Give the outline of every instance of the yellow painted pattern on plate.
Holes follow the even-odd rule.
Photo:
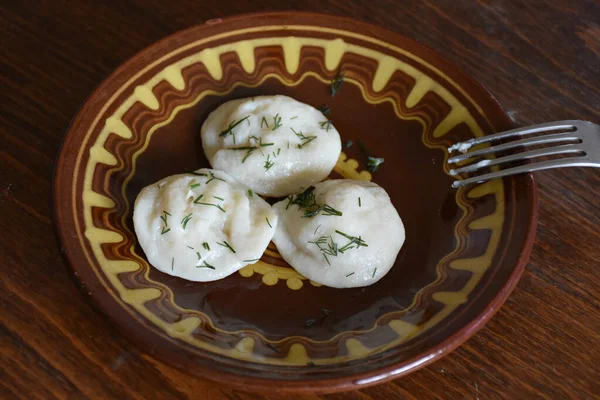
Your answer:
[[[345,42],[341,39],[330,40],[296,37],[272,37],[263,39],[244,40],[201,51],[184,58],[168,66],[145,83],[135,88],[133,95],[126,99],[106,122],[90,153],[90,159],[85,167],[83,196],[84,206],[85,236],[89,241],[94,255],[106,277],[119,294],[121,300],[128,304],[168,335],[196,346],[222,355],[275,365],[306,365],[310,360],[303,345],[294,342],[285,358],[269,358],[253,353],[253,346],[247,338],[242,339],[234,350],[226,350],[195,339],[188,328],[196,323],[199,318],[188,318],[177,325],[166,323],[144,307],[145,302],[159,296],[158,289],[126,289],[116,276],[120,272],[129,271],[132,265],[124,262],[121,270],[103,255],[101,243],[120,241],[122,235],[94,227],[91,212],[91,207],[106,207],[106,200],[94,194],[91,184],[96,165],[100,163],[114,165],[116,159],[110,153],[101,150],[109,134],[113,133],[128,139],[133,134],[122,122],[121,117],[137,100],[151,109],[159,109],[158,101],[151,90],[164,79],[177,89],[181,89],[183,80],[181,70],[187,66],[203,62],[213,79],[222,79],[222,69],[219,56],[227,52],[236,52],[245,70],[250,73],[255,67],[254,49],[263,46],[281,46],[284,51],[286,68],[295,73],[301,47],[307,45],[324,48],[326,68],[336,70],[342,57],[347,52],[356,54],[376,60],[380,65],[372,87],[381,90],[396,69],[415,78],[416,84],[406,100],[406,105],[415,105],[429,91],[433,91],[452,107],[450,114],[435,130],[434,137],[441,137],[458,124],[465,123],[477,137],[483,134],[472,115],[449,91],[414,67],[377,51]],[[444,309],[422,325],[415,326],[400,320],[392,320],[388,325],[398,334],[398,338],[378,348],[369,349],[354,339],[347,340],[348,355],[315,360],[319,363],[331,364],[358,358],[386,350],[422,333],[434,326],[466,299],[479,280],[482,274],[490,265],[497,248],[504,215],[503,186],[500,180],[487,185],[485,192],[495,196],[497,205],[494,215],[485,217],[491,224],[475,221],[471,223],[472,229],[488,229],[492,232],[486,253],[475,261],[462,264],[457,260],[450,265],[454,268],[470,270],[474,273],[460,293],[440,293],[437,298],[445,305]],[[153,127],[148,134],[147,140],[143,148],[133,156],[134,167],[138,155],[145,150],[154,131],[170,122],[179,111],[192,105],[183,105],[175,109],[168,120]],[[340,32],[349,37],[366,37],[348,32],[322,28],[293,26],[294,29],[308,29],[329,32]],[[385,43],[378,43],[418,60],[415,56],[403,50]],[[262,277],[271,285],[278,277],[267,274]],[[459,86],[453,83],[473,104],[476,109],[482,110]],[[435,70],[448,81],[452,83],[442,72],[420,60],[421,63]],[[199,42],[175,50],[172,55],[191,47]],[[211,92],[205,92],[192,102],[196,103]],[[280,27],[261,27],[260,30],[284,29]],[[363,95],[368,102],[374,102],[363,89]],[[395,106],[396,114],[403,119],[420,119],[403,117]],[[123,191],[130,180],[131,176],[125,180]],[[470,192],[475,197],[484,194]],[[357,179],[371,178],[364,175]],[[293,281],[292,286],[298,286],[297,282]],[[159,60],[148,67],[156,65]]]

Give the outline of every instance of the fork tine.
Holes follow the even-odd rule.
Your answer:
[[[572,132],[568,132],[564,133],[550,134],[548,135],[540,136],[518,140],[494,146],[465,153],[449,158],[447,162],[450,164],[459,162],[470,158],[511,149],[516,147],[540,144],[546,144],[567,141],[580,141],[581,139]]]
[[[568,144],[559,146],[534,150],[518,153],[494,159],[485,159],[479,162],[455,169],[450,169],[449,174],[453,176],[464,173],[468,173],[476,171],[484,167],[489,167],[505,163],[538,157],[562,154],[584,152],[584,148],[579,144]]]
[[[544,161],[524,165],[503,170],[481,175],[466,179],[452,182],[452,187],[457,188],[474,183],[486,181],[491,179],[500,178],[516,174],[548,169],[573,166],[590,167],[597,166],[596,163],[585,161],[581,161],[581,158],[577,157],[572,158]]]
[[[518,128],[493,134],[467,140],[467,141],[452,145],[448,150],[451,153],[456,150],[460,150],[464,153],[470,148],[477,145],[490,142],[497,140],[508,139],[514,137],[523,136],[536,133],[559,131],[577,131],[576,124],[581,121],[575,120],[564,120],[534,125],[524,128]]]

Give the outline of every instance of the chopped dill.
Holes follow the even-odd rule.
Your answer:
[[[325,104],[318,108],[318,110],[325,116],[327,116],[331,114],[331,111],[328,105]]]
[[[314,234],[315,236],[318,230],[322,225],[318,225],[314,232]]]
[[[233,129],[242,122],[246,120],[251,116],[249,115],[236,122],[235,120],[230,123],[229,127],[225,130],[224,130],[218,135],[221,137],[225,136],[228,134],[234,135],[233,134]]]
[[[281,123],[281,118],[278,113],[273,117],[274,123],[273,121],[273,126],[272,131],[274,131],[283,125]]]
[[[185,230],[188,223],[192,218],[192,213],[190,213],[184,217],[181,221],[182,226],[184,230]]]
[[[384,158],[379,157],[370,157],[369,155],[367,163],[367,170],[371,172],[376,172],[381,164],[384,163]]]
[[[296,131],[292,128],[290,128],[295,135],[303,142],[299,144],[298,143],[298,148],[302,148],[309,143],[317,138],[317,136],[305,136],[302,132],[298,132]]]
[[[196,266],[196,268],[208,268],[214,270],[215,270],[215,267],[209,264],[205,261],[204,261],[202,265]]]
[[[268,122],[264,116],[263,116],[261,120],[261,127],[262,129],[265,125],[268,129],[269,127],[269,126]]]
[[[225,182],[227,182],[223,179],[215,176],[213,172],[209,172],[210,178],[211,179],[207,180],[206,184],[210,183],[213,180],[219,180]]]
[[[195,204],[200,204],[199,202],[201,198],[202,200],[203,195],[204,194],[200,194],[193,202]]]
[[[269,221],[267,216],[266,218],[265,218],[268,225],[268,226],[272,228],[272,226]]]
[[[336,75],[332,81],[331,79],[330,93],[332,97],[336,95],[339,91],[341,86],[344,81],[345,77],[345,74],[340,71],[339,69]]]
[[[236,252],[227,241],[224,240],[223,243],[221,243],[217,242],[218,245],[222,246],[227,248],[234,253],[236,253]]]
[[[321,128],[325,130],[326,130],[327,133],[331,128],[332,126],[332,124],[331,120],[327,120],[319,123]]]
[[[226,211],[220,205],[216,204],[201,202],[194,202],[197,204],[203,205],[216,207],[217,208],[221,211],[225,213]]]
[[[272,166],[273,168],[274,163],[270,158],[270,154],[268,154],[266,159],[265,162],[264,167],[267,172]]]

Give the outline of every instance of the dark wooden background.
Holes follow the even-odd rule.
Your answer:
[[[441,53],[479,80],[496,96],[518,126],[559,119],[586,119],[600,124],[600,3],[596,0],[517,1],[487,0],[472,1],[308,0],[289,2],[280,0],[246,1],[202,0],[41,1],[3,0],[0,21],[2,87],[0,182],[0,398],[45,399],[59,398],[172,399],[301,399],[492,399],[496,398],[585,399],[599,396],[600,356],[600,170],[566,169],[537,174],[540,199],[540,217],[535,246],[525,274],[506,304],[484,329],[447,358],[411,375],[386,384],[349,393],[319,396],[265,396],[244,392],[194,378],[149,357],[126,340],[80,295],[68,276],[54,235],[50,195],[54,162],[64,131],[83,100],[112,70],[144,47],[171,33],[209,19],[253,11],[301,9],[348,16],[374,23],[415,39]]]

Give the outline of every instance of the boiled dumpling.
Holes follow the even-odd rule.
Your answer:
[[[280,219],[273,240],[283,259],[304,276],[316,282],[330,287],[341,288],[359,287],[373,284],[383,277],[391,268],[405,240],[405,230],[402,222],[388,195],[383,188],[374,183],[363,181],[341,179],[327,181],[317,184],[300,194],[278,202],[273,206]]]
[[[320,111],[309,105],[296,101],[288,96],[262,96],[230,101],[220,106],[208,116],[201,129],[202,144],[206,156],[213,168],[223,170],[258,194],[276,197],[297,193],[327,177],[335,166],[341,151],[341,142],[339,134],[333,125]]]
[[[209,169],[200,169],[195,172],[171,176],[143,189],[135,201],[133,221],[138,240],[151,265],[165,273],[193,281],[212,281],[226,277],[248,264],[255,263],[263,254],[275,231],[278,219],[269,204],[223,172]]]

